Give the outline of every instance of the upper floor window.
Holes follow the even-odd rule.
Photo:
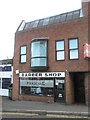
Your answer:
[[[20,63],[26,63],[26,46],[21,46],[20,49]]]
[[[31,67],[35,67],[33,68],[38,67],[47,67],[47,40],[45,39],[36,39],[32,41],[31,44]]]
[[[56,60],[64,60],[65,58],[65,51],[64,44],[64,40],[58,40],[60,41],[56,41]]]
[[[12,70],[11,66],[0,66],[0,71],[11,71]]]
[[[79,54],[78,49],[78,39],[76,38],[74,39],[70,39],[69,42],[69,59],[78,59],[79,57],[78,52]]]

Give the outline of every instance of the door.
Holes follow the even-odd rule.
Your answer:
[[[74,86],[75,98],[75,102],[78,103],[85,103],[85,88],[84,84],[85,86],[84,81],[84,73],[75,73],[74,76]]]
[[[56,102],[65,103],[65,80],[63,80],[55,79],[55,83],[54,88],[55,89],[54,96],[54,101]]]

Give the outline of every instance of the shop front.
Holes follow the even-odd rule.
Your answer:
[[[48,102],[48,101],[52,100],[54,102],[63,102],[64,104],[65,100],[65,72],[45,72],[47,73],[41,72],[43,73],[39,72],[40,73],[34,72],[36,73],[20,73],[19,76],[20,80],[19,78],[19,92],[22,97],[23,95],[23,98],[28,97],[30,101],[31,100],[40,98],[39,99],[39,101],[41,100],[42,102],[42,99]]]
[[[7,64],[9,65],[0,65],[0,96],[8,96],[9,94],[7,93],[9,93],[8,89],[10,84],[13,83],[13,68],[11,64]]]

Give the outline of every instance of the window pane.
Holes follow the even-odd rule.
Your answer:
[[[32,68],[34,66],[46,66],[46,58],[34,58],[32,59],[31,60],[31,64]]]
[[[2,78],[2,88],[4,89],[8,89],[8,88],[11,83],[11,78]]]
[[[57,60],[64,60],[64,51],[60,51],[58,52],[57,53]]]
[[[35,20],[37,21],[34,21],[33,28],[37,27],[39,22],[39,20]]]
[[[3,68],[2,66],[2,71],[11,71],[11,66],[4,66]]]
[[[47,19],[44,19],[43,25],[48,25],[49,19],[50,18],[45,18]]]
[[[59,41],[57,42],[56,43],[56,50],[64,50],[64,41]]]
[[[53,96],[54,92],[54,88],[53,90],[54,86],[54,81],[52,80],[46,79],[48,80],[43,80],[39,79],[41,80],[37,79],[39,80],[20,80],[20,92],[21,90],[20,94],[24,94],[33,95],[37,96],[35,95],[40,96],[49,96],[47,97]]]
[[[78,40],[76,39],[72,40],[69,40],[69,49],[79,48],[78,47]]]
[[[26,54],[26,46],[22,46],[21,49],[21,54]]]
[[[22,55],[21,58],[21,63],[25,63],[26,61],[26,55]]]
[[[47,42],[45,41],[39,41],[37,42],[33,42],[31,45],[31,57],[42,57],[40,56],[45,57],[46,57],[47,53],[46,54],[47,46]]]
[[[78,50],[70,50],[70,59],[78,59]]]

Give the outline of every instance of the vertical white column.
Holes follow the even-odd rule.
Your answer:
[[[2,77],[1,79],[1,86],[0,86],[2,90]]]
[[[21,85],[19,91],[20,89],[20,96],[21,94]]]

